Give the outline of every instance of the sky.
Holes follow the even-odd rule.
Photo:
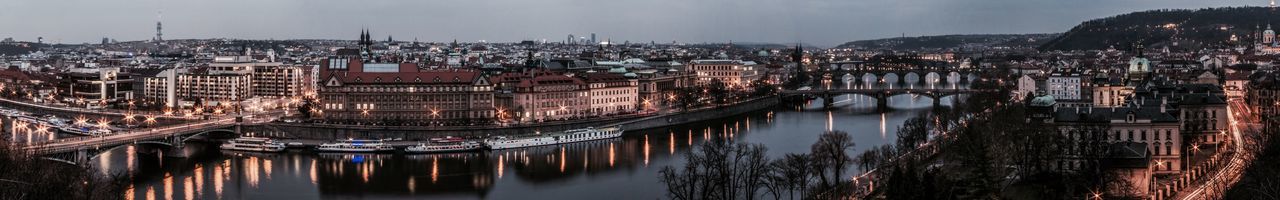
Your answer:
[[[1196,8],[1238,6],[1266,6],[1268,0],[109,0],[0,0],[0,39],[9,37],[23,41],[35,41],[38,36],[52,43],[98,43],[104,36],[121,41],[145,40],[154,37],[156,20],[163,21],[164,39],[238,38],[244,39],[357,39],[362,28],[370,29],[374,39],[385,40],[389,35],[398,40],[487,42],[512,42],[526,40],[562,41],[570,34],[585,36],[596,33],[598,40],[669,43],[736,42],[804,43],[822,46],[833,46],[849,41],[890,37],[956,34],[1051,33],[1064,32],[1083,21],[1137,11],[1174,8]]]

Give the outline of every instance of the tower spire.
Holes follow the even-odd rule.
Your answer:
[[[162,17],[162,11],[158,11],[157,13],[156,30],[156,34],[154,39],[156,43],[157,42],[163,41],[162,32],[162,25],[161,21]]]

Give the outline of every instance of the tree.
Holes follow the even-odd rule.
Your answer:
[[[686,164],[683,168],[665,167],[659,172],[659,180],[667,186],[668,197],[674,199],[754,199],[762,187],[766,188],[769,174],[773,173],[766,156],[767,148],[759,144],[742,144],[732,145],[722,141],[709,141],[703,143],[693,150],[685,153]]]
[[[843,170],[846,169],[852,160],[847,151],[852,151],[855,145],[851,137],[847,132],[839,131],[830,131],[820,135],[818,141],[811,146],[811,156],[813,156],[813,166],[819,180],[821,188],[826,189],[834,187],[841,179]]]
[[[714,105],[720,105],[725,103],[730,96],[728,92],[726,83],[719,79],[712,79],[707,85],[707,86],[703,91],[706,95],[710,97]]]
[[[122,199],[124,191],[128,188],[128,179],[122,174],[115,174],[105,177],[91,168],[71,165],[64,163],[42,159],[37,156],[26,153],[4,141],[0,146],[0,171],[5,172],[0,174],[0,199]]]
[[[296,107],[297,110],[300,114],[303,119],[310,119],[312,116],[311,110],[313,109],[314,103],[314,99],[309,98],[305,98],[302,102],[301,104]]]
[[[907,151],[911,151],[927,141],[929,132],[930,130],[929,123],[924,116],[918,116],[909,119],[904,122],[902,126],[900,126],[897,132],[897,140],[898,150],[906,152]]]
[[[806,154],[788,154],[780,159],[773,161],[770,165],[773,169],[768,179],[768,183],[767,188],[773,196],[773,199],[782,199],[783,192],[788,199],[795,199],[797,195],[802,198],[807,197],[807,191],[811,184],[813,175],[810,156]]]

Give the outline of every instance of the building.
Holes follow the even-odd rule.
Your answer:
[[[1227,103],[1222,97],[1214,94],[1194,93],[1179,95],[1177,104],[1184,135],[1184,139],[1191,143],[1198,144],[1220,144],[1227,139],[1227,132],[1229,125],[1229,116],[1227,110]]]
[[[674,99],[674,93],[677,89],[692,86],[694,78],[692,74],[683,71],[672,69],[665,70],[653,69],[646,70],[637,70],[638,97],[641,104],[641,109],[653,109],[647,106],[666,105],[670,105]]]
[[[1060,102],[1079,101],[1083,99],[1081,92],[1083,76],[1074,70],[1066,69],[1059,69],[1050,73],[1046,81],[1046,89],[1047,94],[1055,97]]]
[[[345,123],[404,124],[425,123],[431,125],[469,125],[485,123],[492,123],[495,115],[493,86],[483,74],[477,71],[451,69],[447,70],[421,70],[417,64],[409,63],[367,63],[357,59],[343,58],[332,58],[321,61],[320,80],[318,94],[322,117],[326,120]]]
[[[1145,144],[1147,149],[1151,154],[1151,159],[1155,166],[1152,170],[1155,174],[1174,174],[1186,169],[1182,165],[1182,136],[1179,120],[1167,109],[1168,105],[1145,107],[1136,106],[1124,107],[1100,108],[1087,107],[1065,108],[1055,109],[1052,121],[1053,125],[1067,138],[1079,145],[1070,145],[1063,158],[1053,165],[1055,169],[1064,170],[1078,170],[1087,165],[1089,148],[1129,142]]]
[[[154,77],[145,78],[145,95],[148,100],[163,102],[166,107],[188,107],[197,105],[214,106],[219,104],[238,103],[256,98],[260,100],[281,100],[301,97],[309,84],[304,82],[307,78],[300,66],[286,66],[278,62],[259,62],[248,56],[216,56],[213,62],[203,67],[170,69],[161,72]]]
[[[1025,98],[1031,95],[1034,95],[1037,90],[1036,84],[1036,80],[1029,75],[1023,75],[1018,78],[1017,89],[1014,93],[1015,97],[1020,100]]]
[[[134,80],[129,74],[121,73],[120,68],[110,67],[103,67],[99,68],[73,68],[59,77],[58,92],[65,102],[71,102],[76,105],[83,105],[89,108],[98,108],[105,105],[119,102],[133,98],[133,93],[132,84]]]
[[[1274,72],[1258,72],[1250,76],[1245,93],[1245,99],[1250,109],[1265,120],[1277,118],[1273,116],[1280,115],[1280,73]]]
[[[515,82],[511,89],[512,98],[509,104],[515,120],[522,121],[539,121],[562,120],[587,117],[591,112],[587,86],[585,82],[580,79],[561,74],[539,71],[520,74],[509,74]]]
[[[237,70],[201,68],[177,68],[163,71],[153,77],[144,78],[145,84],[144,95],[148,101],[162,102],[165,107],[175,107],[179,108],[233,105],[252,97],[252,78],[247,70]]]
[[[1106,76],[1105,74],[1100,74],[1093,80],[1092,94],[1092,107],[1116,107],[1123,106],[1127,98],[1133,94],[1134,90],[1133,86],[1126,85],[1123,81],[1118,78]]]
[[[744,88],[750,85],[751,81],[759,80],[760,75],[756,63],[750,61],[732,60],[694,60],[690,62],[689,67],[695,74],[697,85],[703,85],[708,84],[714,80],[718,80],[724,83],[730,88]]]
[[[638,89],[636,80],[628,78],[621,74],[611,73],[587,73],[582,76],[583,81],[587,84],[590,113],[594,116],[599,116],[630,113],[636,111],[638,107]]]

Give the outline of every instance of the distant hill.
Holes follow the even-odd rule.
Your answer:
[[[0,43],[0,55],[21,55],[30,53],[36,51],[44,45],[34,43],[18,42],[12,43]]]
[[[1156,10],[1137,12],[1087,21],[1080,24],[1040,47],[1041,50],[1080,50],[1103,49],[1114,47],[1118,49],[1127,49],[1140,43],[1149,47],[1164,46],[1182,46],[1188,48],[1213,47],[1226,47],[1253,42],[1260,31],[1259,26],[1264,30],[1268,23],[1273,23],[1273,28],[1280,29],[1280,11],[1273,8],[1261,7],[1229,7],[1189,10],[1184,9],[1172,10]],[[1237,36],[1237,41],[1230,41],[1232,35]]]
[[[847,42],[836,47],[839,48],[852,48],[878,50],[911,50],[934,49],[951,49],[980,48],[1000,46],[1015,47],[1036,47],[1057,36],[1059,34],[981,34],[979,35],[948,35],[932,36],[910,37],[901,37]]]

